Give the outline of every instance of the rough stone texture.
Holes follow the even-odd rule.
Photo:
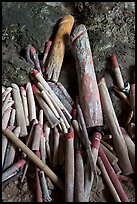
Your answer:
[[[2,62],[2,85],[8,86],[12,82],[16,80],[16,83],[19,85],[28,81],[28,73],[34,68],[29,64],[28,64],[24,58],[24,50],[28,44],[32,44],[36,49],[40,56],[44,50],[45,42],[49,40],[49,39],[53,33],[54,27],[58,20],[66,15],[70,14],[74,14],[74,10],[72,6],[69,2],[53,2],[20,2],[16,3],[8,2],[3,2],[2,5],[2,49],[3,53]],[[68,77],[71,76],[71,72],[69,76],[65,76],[63,69],[62,74],[60,81],[68,81]],[[71,57],[68,50],[67,60]]]
[[[54,30],[56,22],[65,15],[70,14],[75,17],[75,25],[82,23],[87,27],[92,51],[95,70],[98,82],[103,75],[106,80],[116,113],[121,125],[125,122],[130,109],[123,101],[116,96],[112,90],[112,86],[115,84],[115,80],[108,57],[114,52],[117,54],[123,78],[125,83],[135,79],[133,76],[135,60],[135,2],[66,2],[2,2],[2,85],[9,86],[13,82],[19,85],[25,84],[29,80],[28,75],[34,68],[28,63],[27,63],[24,57],[24,49],[28,44],[32,44],[36,49],[40,56],[43,51],[45,43],[51,36]],[[26,178],[30,180],[25,180],[22,186],[18,181],[11,183],[4,188],[3,189],[2,196],[3,202],[35,202],[36,200],[35,193],[34,174],[31,173],[31,167]],[[72,97],[78,94],[77,80],[74,57],[70,45],[67,49],[65,56],[59,81],[65,86]],[[105,182],[101,179],[96,187],[91,193],[90,202],[109,202],[113,201],[109,191],[105,185]],[[135,201],[135,189],[133,184],[125,182],[123,186],[131,202]],[[54,192],[56,202],[57,200],[63,201],[63,199],[58,191]],[[105,121],[105,128],[107,128],[106,118]],[[29,183],[28,187],[26,183]]]

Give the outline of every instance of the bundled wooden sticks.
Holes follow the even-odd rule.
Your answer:
[[[44,89],[38,89],[39,87],[29,82],[25,86],[21,86],[20,89],[16,84],[12,84],[12,88],[3,89],[3,108],[2,129],[4,130],[9,127],[11,131],[9,135],[13,134],[14,140],[10,139],[3,134],[2,158],[3,172],[3,182],[8,181],[12,177],[17,174],[18,171],[24,171],[20,182],[23,182],[27,172],[30,160],[32,159],[35,163],[36,158],[36,182],[38,190],[37,193],[37,200],[41,202],[50,201],[52,200],[48,191],[49,187],[47,182],[47,178],[53,180],[58,183],[60,187],[64,192],[63,182],[59,179],[54,172],[50,171],[46,165],[47,162],[56,172],[61,164],[62,168],[65,164],[65,149],[61,152],[61,145],[65,146],[65,137],[62,144],[61,143],[60,135],[64,136],[64,134],[68,133],[68,129],[70,128],[70,122],[72,117],[69,111],[55,94],[46,81],[48,90]],[[23,147],[26,150],[22,152],[23,161],[25,161],[19,170],[13,168],[11,173],[10,169],[15,163],[15,156],[16,150],[21,149],[21,151]],[[9,93],[13,91],[13,97],[15,101],[15,105],[11,104],[11,107],[6,105],[11,98],[11,93]],[[73,101],[63,86],[64,96],[65,98],[67,94],[67,99],[69,103]],[[61,159],[64,153],[64,160],[62,164],[58,161],[60,157]],[[4,176],[9,169],[10,175],[5,178]],[[25,138],[24,144],[20,139],[22,136]],[[18,121],[20,114],[23,119]],[[55,95],[56,101],[51,97]],[[50,175],[45,174],[45,171],[49,172]],[[35,107],[38,101],[39,106]],[[21,136],[21,127],[22,129],[23,133]],[[17,143],[16,144],[16,139],[19,139]],[[40,158],[35,157],[34,154]],[[16,145],[19,143],[20,146]],[[19,108],[21,105],[21,109]],[[16,157],[17,160],[17,154]]]

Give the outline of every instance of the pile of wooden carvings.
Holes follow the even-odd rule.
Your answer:
[[[84,25],[74,25],[74,20],[73,16],[69,15],[61,19],[57,32],[53,41],[49,41],[44,52],[43,61],[40,62],[34,46],[28,45],[26,51],[26,55],[27,61],[34,65],[34,70],[30,82],[20,87],[13,82],[10,87],[2,87],[2,185],[4,186],[19,177],[22,183],[26,175],[30,160],[35,164],[35,170],[36,174],[35,178],[37,195],[37,202],[53,202],[52,193],[55,184],[64,194],[64,202],[88,202],[94,181],[94,186],[98,181],[98,175],[102,176],[108,186],[115,202],[125,202],[129,201],[127,196],[121,185],[120,178],[126,179],[130,179],[130,175],[134,174],[135,166],[135,84],[131,84],[127,94],[124,91],[124,84],[116,56],[117,55],[111,55],[112,67],[114,72],[117,85],[114,89],[131,110],[131,114],[125,127],[120,127],[115,112],[104,77],[97,83],[87,31]],[[74,53],[78,80],[79,94],[75,99],[72,99],[62,84],[58,81],[66,47],[69,41],[72,45],[72,52]],[[103,132],[104,121],[103,120],[103,113],[105,114],[110,132],[106,136]],[[111,140],[113,147],[106,142]],[[89,130],[93,130],[91,135]]]

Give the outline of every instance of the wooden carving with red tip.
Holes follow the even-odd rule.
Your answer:
[[[85,167],[85,175],[84,190],[85,202],[89,202],[90,195],[92,188],[94,179],[94,175],[92,169],[89,164],[89,160],[88,159]],[[92,152],[94,165],[96,166],[98,156],[98,152],[100,145],[100,141],[102,137],[102,135],[98,132],[94,132],[93,136],[92,137]]]
[[[108,125],[112,135],[113,135],[113,141],[117,157],[118,157],[118,161],[123,174],[127,175],[133,173],[133,169],[130,161],[129,158],[127,146],[122,134],[116,114],[111,100],[107,86],[105,80],[105,78],[102,78],[100,81],[99,85],[98,85],[100,93],[101,98],[102,108],[106,117]]]
[[[78,79],[79,93],[80,104],[83,112],[84,117],[86,124],[87,127],[91,127],[102,126],[103,124],[103,118],[99,93],[97,83],[95,72],[94,68],[92,55],[88,34],[85,26],[81,24],[76,27],[73,31],[71,35],[71,39],[73,47],[76,63],[76,67]]]
[[[101,147],[100,145],[99,150],[99,155],[102,160],[102,161],[109,176],[117,192],[119,197],[122,202],[129,202],[129,200],[119,180],[118,179],[118,178],[113,169],[106,156],[102,148]]]
[[[116,54],[114,54],[111,56],[112,66],[116,80],[117,85],[120,90],[123,90],[124,88],[124,83],[121,72],[118,62]]]
[[[73,202],[74,200],[74,131],[71,125],[70,130],[70,131],[66,136],[66,142],[65,159],[65,202]]]

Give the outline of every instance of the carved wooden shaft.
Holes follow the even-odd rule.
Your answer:
[[[75,202],[82,202],[86,201],[84,199],[84,166],[82,154],[80,147],[78,147],[77,149],[76,147],[75,154]]]
[[[74,30],[71,35],[72,44],[73,46],[76,63],[76,67],[78,79],[79,93],[80,105],[81,105],[87,127],[103,126],[103,118],[99,93],[97,83],[94,67],[93,62],[92,54],[90,46],[90,44],[86,28],[83,24],[77,26]]]
[[[4,89],[6,90],[3,92],[2,93],[2,101],[3,103],[5,99],[9,92],[10,93],[12,91],[12,87],[8,87]]]
[[[123,90],[124,88],[124,83],[120,69],[118,62],[117,57],[114,53],[111,57],[112,62],[112,66],[116,80],[117,85],[120,90]]]
[[[124,137],[127,147],[129,155],[130,160],[133,168],[135,171],[135,144],[130,137],[127,132],[123,127],[121,127],[121,131]]]
[[[86,150],[90,165],[93,170],[95,177],[96,182],[97,180],[97,176],[96,169],[93,159],[93,155],[92,153],[89,139],[88,134],[85,123],[81,108],[79,104],[77,104],[77,106],[78,116],[81,124],[83,136],[85,142],[84,143]]]
[[[59,153],[59,139],[60,135],[58,131],[57,127],[54,127],[54,142],[53,157],[53,167],[57,168],[58,167]]]
[[[21,160],[14,164],[9,168],[5,171],[3,172],[2,177],[2,182],[6,180],[7,178],[8,176],[9,178],[9,174],[10,175],[16,171],[18,171],[20,167],[24,165],[26,162],[23,158],[22,160]]]
[[[41,133],[42,135],[40,124],[39,123],[35,125],[34,136],[33,134],[32,148],[30,148],[34,151],[35,150],[40,150],[40,145]]]
[[[70,131],[66,136],[66,142],[65,159],[65,202],[73,202],[74,200],[74,133],[72,129],[72,127]]]
[[[94,179],[94,175],[93,170],[89,165],[88,161],[86,165],[85,172],[85,179],[84,190],[85,202],[89,202],[89,199],[93,184]],[[96,165],[98,156],[98,152],[100,144],[100,139],[101,141],[102,136],[99,132],[95,132],[92,137],[92,148],[93,160],[95,167]]]
[[[9,153],[7,161],[6,168],[10,167],[12,164],[13,164],[16,152],[16,148],[15,143],[14,145],[11,141],[10,144],[10,146]],[[20,132],[20,127],[18,127],[20,126],[16,127],[13,131],[17,138],[18,136],[19,138]]]
[[[2,117],[2,130],[3,130],[7,128],[10,117],[11,111],[11,107],[7,109]],[[5,155],[6,154],[6,150],[8,142],[7,136],[6,138],[2,133],[2,167],[3,167]]]
[[[49,42],[48,40],[45,46],[44,54],[42,62],[43,64],[44,65],[46,61],[48,54],[52,44],[52,41],[49,40]],[[45,67],[43,71],[45,72]]]
[[[7,108],[7,106],[9,102],[11,95],[11,93],[8,93],[6,97],[5,98],[5,99],[2,104],[2,114],[3,116],[4,112]],[[13,105],[13,104],[12,103],[12,105]]]
[[[36,165],[36,194],[37,202],[43,202],[42,193],[42,191],[40,179],[39,174],[40,170]],[[40,153],[41,152],[37,151],[35,153],[40,159]]]
[[[99,165],[100,168],[104,178],[109,188],[111,193],[113,196],[115,201],[117,202],[121,202],[121,201],[117,192],[108,174],[102,161],[100,157],[98,157],[98,161]]]
[[[22,99],[23,106],[25,118],[26,124],[26,126],[29,126],[30,123],[29,118],[29,112],[28,107],[27,94],[25,89],[22,85],[20,88],[20,91]]]
[[[129,200],[126,194],[125,195],[125,191],[124,191],[120,182],[112,167],[107,158],[102,148],[101,147],[100,145],[99,150],[99,156],[100,156],[103,163],[110,178],[118,194],[118,195],[122,202],[129,202]]]
[[[47,79],[50,80],[57,82],[59,77],[63,61],[65,52],[65,48],[68,42],[69,38],[74,22],[74,17],[70,15],[66,15],[68,16],[63,17],[60,22],[57,32],[50,49],[48,61],[46,69]]]
[[[21,129],[20,136],[21,137],[23,137],[27,135],[28,134],[26,124],[25,116],[23,108],[23,105],[20,92],[18,85],[17,85],[13,83],[12,84],[12,92],[13,100],[15,101],[14,106],[15,104],[16,114],[16,120],[18,127],[19,125]]]
[[[106,147],[102,144],[101,145],[101,146],[103,149],[109,161],[112,165],[117,163],[118,162],[118,158]]]
[[[99,85],[99,89],[101,97],[102,107],[104,112],[106,116],[108,125],[113,136],[113,141],[115,149],[119,162],[120,167],[123,173],[123,174],[128,175],[126,174],[131,174],[133,173],[133,169],[131,163],[129,159],[128,150],[126,144],[126,143],[120,129],[120,127],[115,113],[111,99],[107,88],[106,83],[104,78],[103,77],[100,81]]]
[[[32,88],[31,83],[28,82],[26,86],[26,93],[28,101],[28,106],[29,118],[30,122],[34,119],[36,119],[36,109],[34,96]]]

